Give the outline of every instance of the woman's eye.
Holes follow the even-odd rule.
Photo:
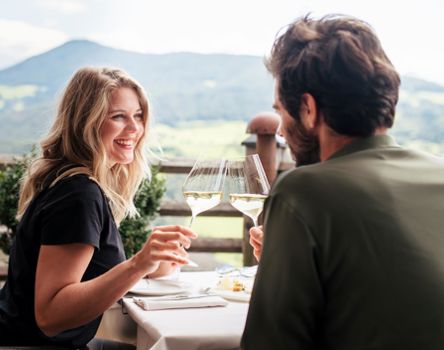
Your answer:
[[[113,114],[112,119],[121,119],[126,117],[122,114],[116,114],[118,115],[114,115]]]
[[[134,115],[134,118],[138,120],[142,120],[143,122],[144,118],[142,113]]]

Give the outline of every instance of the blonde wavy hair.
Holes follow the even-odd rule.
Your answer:
[[[133,201],[136,192],[143,179],[149,176],[149,167],[145,149],[149,111],[149,104],[144,90],[141,85],[121,69],[86,67],[77,71],[68,83],[60,102],[56,118],[46,138],[41,141],[41,154],[29,167],[22,182],[17,216],[21,218],[33,198],[48,185],[52,186],[62,179],[78,174],[86,174],[98,184],[108,199],[115,220],[118,225],[128,215],[133,216],[137,214]],[[145,127],[144,134],[136,146],[134,160],[129,164],[116,164],[110,169],[108,165],[108,157],[100,135],[102,125],[109,112],[112,92],[122,87],[131,88],[136,92],[142,110]]]

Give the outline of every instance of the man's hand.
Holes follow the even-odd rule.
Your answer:
[[[249,232],[250,234],[250,238],[249,242],[253,248],[253,254],[257,260],[259,262],[262,250],[263,236],[263,227],[262,225],[258,227],[252,227]]]

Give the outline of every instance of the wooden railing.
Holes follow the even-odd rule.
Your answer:
[[[245,148],[245,154],[251,154],[258,153],[260,157],[270,183],[272,183],[279,172],[286,170],[294,166],[293,162],[284,160],[285,144],[275,138],[279,122],[279,117],[272,113],[267,112],[256,115],[248,124],[247,132],[251,135],[241,143]],[[243,238],[199,238],[193,241],[190,251],[195,252],[234,252],[243,254],[243,262],[246,266],[254,264],[255,262],[249,242],[249,237],[248,232],[252,225],[251,219],[244,217],[243,234]],[[172,161],[162,161],[157,164],[161,173],[170,174],[187,174],[191,169],[193,164],[193,160],[177,159]],[[190,216],[190,210],[185,201],[181,202],[175,201],[163,201],[161,206],[160,213],[161,216]],[[216,207],[199,215],[204,216],[242,217],[241,213],[235,209],[228,203],[222,203]],[[0,155],[0,169],[4,167],[14,159],[10,156]],[[6,271],[2,271],[0,267],[0,278],[6,274]]]

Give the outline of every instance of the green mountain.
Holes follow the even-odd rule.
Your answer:
[[[40,55],[32,57],[9,68],[0,71],[0,147],[0,153],[20,153],[26,150],[45,133],[54,116],[54,109],[63,88],[70,77],[78,68],[88,65],[97,66],[115,66],[125,69],[144,86],[150,99],[156,122],[173,127],[185,127],[192,121],[247,121],[259,111],[271,109],[273,90],[273,80],[264,67],[263,58],[255,56],[215,54],[180,53],[162,54],[144,54],[114,49],[89,41],[75,39]],[[403,77],[397,116],[398,122],[393,132],[400,140],[415,140],[421,143],[438,147],[444,140],[444,87],[437,84],[409,77]]]

